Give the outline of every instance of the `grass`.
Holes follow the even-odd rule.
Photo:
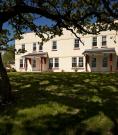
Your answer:
[[[117,134],[118,128],[118,74],[114,73],[110,74],[92,73],[9,73],[11,83],[14,97],[14,103],[10,105],[6,106],[0,108],[0,135],[112,135]]]

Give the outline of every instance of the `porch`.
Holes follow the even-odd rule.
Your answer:
[[[49,58],[48,57],[48,53],[46,52],[41,52],[39,53],[30,53],[26,55],[23,56],[24,60],[24,68],[26,72],[38,72],[47,71],[48,69],[48,62]]]
[[[83,54],[85,55],[85,66],[86,72],[117,72],[118,70],[118,57],[116,53],[115,48],[92,48],[94,49],[89,49],[85,50]]]

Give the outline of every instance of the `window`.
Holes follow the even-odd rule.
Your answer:
[[[20,59],[20,68],[23,68],[23,59]]]
[[[83,57],[72,57],[72,67],[83,67]]]
[[[25,50],[25,44],[22,44],[22,50]]]
[[[40,44],[39,47],[39,51],[42,51],[43,49],[43,45]]]
[[[36,51],[36,43],[33,43],[33,51]]]
[[[103,61],[102,65],[103,67],[107,67],[108,65],[108,55],[106,54],[105,53],[103,57]]]
[[[55,63],[54,64],[56,68],[59,67],[59,58],[55,58]]]
[[[102,46],[106,46],[106,36],[102,36]]]
[[[77,67],[77,57],[72,57],[72,67]]]
[[[53,41],[52,48],[52,50],[57,50],[57,41]]]
[[[94,57],[92,57],[92,67],[96,67],[96,58]]]
[[[50,58],[49,61],[49,67],[50,69],[54,68],[58,68],[59,66],[59,58]]]
[[[36,60],[34,58],[32,62],[32,67],[35,68],[36,66]]]
[[[50,58],[49,61],[49,69],[52,69],[53,67],[53,58]]]
[[[95,47],[97,46],[97,37],[93,37],[92,46]]]
[[[43,44],[40,42],[38,42],[39,47],[39,51],[43,51]]]
[[[75,39],[74,48],[79,48],[79,39]]]
[[[83,57],[79,57],[79,61],[78,65],[79,67],[83,67]]]

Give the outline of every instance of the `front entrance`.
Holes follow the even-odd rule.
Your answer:
[[[103,54],[90,54],[86,56],[87,60],[86,61],[86,71],[91,72],[115,72],[116,70],[117,65],[116,64],[116,57],[118,57],[114,54],[110,53],[111,54],[105,53],[101,53]]]
[[[107,54],[99,54],[97,55],[93,55],[89,58],[91,58],[91,71],[94,72],[109,72],[110,71],[109,66],[109,55]]]
[[[115,48],[94,48],[90,49],[86,49],[83,53],[85,55],[86,61],[85,65],[86,67],[86,72],[116,72],[117,70],[117,66],[116,62],[117,64],[116,59],[117,57]]]
[[[25,66],[25,71],[33,72],[37,71],[38,72],[47,71],[48,69],[48,59],[49,59],[47,55],[47,53],[30,53],[32,54],[28,54],[24,56],[25,61],[25,65],[24,68]]]

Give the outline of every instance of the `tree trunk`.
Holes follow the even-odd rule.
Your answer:
[[[2,102],[5,103],[9,103],[11,101],[12,97],[11,91],[11,87],[8,75],[7,76],[7,72],[3,64],[1,54],[0,52],[0,69],[1,83],[1,94]]]

